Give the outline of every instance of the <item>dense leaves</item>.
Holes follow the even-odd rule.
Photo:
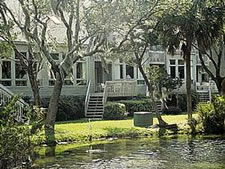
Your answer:
[[[125,118],[126,116],[126,109],[125,105],[120,103],[108,102],[104,107],[104,113],[103,118],[107,120],[120,120]]]
[[[15,104],[18,100],[18,97],[16,96],[4,107],[0,110],[0,164],[0,168],[3,169],[18,167],[22,165],[22,164],[27,166],[28,168],[31,164],[31,158],[30,158],[32,146],[31,141],[33,133],[34,134],[39,130],[41,126],[36,123],[32,123],[35,125],[30,126],[27,124],[22,124],[18,123],[15,119],[17,113],[16,109]],[[28,113],[27,116],[29,117]]]
[[[127,115],[132,116],[133,116],[134,112],[145,111],[149,112],[152,111],[152,105],[150,101],[146,99],[144,100],[122,100],[117,102],[124,104],[126,108],[126,110],[129,114]]]
[[[215,134],[220,134],[224,133],[225,127],[224,121],[225,119],[225,101],[224,97],[220,96],[221,97],[214,97],[212,103],[201,103],[197,106],[196,113],[199,115],[197,121],[197,129],[202,131],[206,133]]]

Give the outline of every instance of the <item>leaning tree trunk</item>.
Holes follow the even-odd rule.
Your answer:
[[[32,92],[34,100],[33,104],[38,107],[40,107],[41,103],[41,99],[40,96],[38,83],[37,79],[37,75],[34,73],[33,68],[32,66],[28,66],[28,70],[27,70],[29,78],[30,84],[31,84]]]
[[[144,71],[142,66],[140,62],[138,65],[138,66],[141,73],[147,85],[148,89],[148,90],[150,93],[150,95],[152,99],[152,105],[154,110],[156,114],[157,120],[158,118],[159,125],[160,127],[164,127],[168,125],[162,118],[158,110],[156,102],[154,97],[153,90],[152,86],[151,85],[145,72]]]
[[[49,104],[46,120],[45,125],[45,134],[47,145],[54,145],[56,144],[55,139],[55,124],[56,116],[58,109],[58,105],[62,88],[63,82],[62,83],[62,78],[59,70],[58,72],[57,70],[56,75],[56,79],[53,91]]]
[[[191,47],[192,41],[188,39],[187,41],[185,54],[186,70],[186,83],[187,99],[187,105],[188,121],[189,125],[192,125],[192,106],[191,89]]]

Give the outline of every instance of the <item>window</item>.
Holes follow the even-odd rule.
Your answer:
[[[68,86],[72,86],[73,84],[73,83],[69,76],[67,76],[64,80],[64,85]]]
[[[1,84],[5,86],[10,86],[12,85],[11,78],[11,61],[2,61],[2,71]]]
[[[172,78],[176,78],[176,60],[172,59],[174,60],[170,60],[170,75]]]
[[[185,71],[184,64],[184,60],[178,59],[179,60],[173,59],[172,58],[169,62],[170,66],[169,71],[171,77],[174,78],[179,77],[180,79],[184,79],[185,77]]]
[[[129,79],[134,79],[134,67],[129,65],[126,65],[126,78]]]
[[[184,79],[185,75],[184,74],[184,60],[178,60],[178,76],[180,79]]]
[[[55,84],[55,76],[53,71],[50,71],[49,74],[49,86],[54,86]],[[59,53],[50,53],[51,56],[53,60],[55,60],[58,64],[60,60]]]
[[[176,60],[172,59],[174,60],[171,59],[170,61],[170,65],[176,65]]]
[[[55,84],[55,78],[54,73],[55,72],[51,71],[49,73],[49,86],[54,86]]]
[[[172,78],[176,78],[176,67],[174,66],[170,66],[170,75]]]
[[[76,84],[79,85],[85,85],[86,83],[86,63],[84,62],[77,62],[76,65]]]
[[[120,79],[123,79],[123,65],[120,65]]]
[[[16,52],[15,59],[15,82],[16,86],[27,86],[27,74],[25,70],[25,69],[21,63],[19,59],[19,57]],[[26,57],[26,53],[24,52],[22,52],[20,53]]]
[[[11,79],[11,62],[9,61],[3,61],[2,64],[2,78],[5,79]]]
[[[184,66],[179,66],[178,69],[179,77],[180,79],[184,79]]]

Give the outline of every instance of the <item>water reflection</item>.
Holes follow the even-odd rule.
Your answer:
[[[198,168],[204,169],[211,168],[225,168],[225,139],[195,139],[191,138],[175,139],[164,139],[134,139],[119,141],[112,143],[95,145],[72,149],[56,155],[56,157],[52,158],[52,162],[47,160],[41,164],[38,165],[43,168],[80,168],[89,169],[118,168],[124,169],[128,168],[149,169],[163,168],[161,169],[179,168],[183,168],[187,169]],[[46,159],[46,157],[40,157],[39,162]],[[55,150],[53,148],[48,150]]]

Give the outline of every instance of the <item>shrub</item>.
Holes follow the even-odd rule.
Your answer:
[[[84,117],[84,97],[82,96],[61,96],[60,98],[58,110],[56,118],[56,121],[63,121],[74,120],[79,119]],[[43,98],[42,101],[42,106],[47,108],[49,103],[50,98]]]
[[[118,102],[121,103],[125,105],[126,107],[127,112],[129,112],[129,116],[133,116],[134,111],[135,112],[144,111],[151,111],[152,109],[151,102],[148,100],[123,100]]]
[[[187,110],[187,98],[186,100],[187,95],[185,94],[179,94],[178,97],[178,107],[184,112],[188,111]],[[192,91],[191,95],[192,97],[192,109],[194,110],[198,102],[198,95],[196,91]]]
[[[213,97],[213,99],[212,103],[202,103],[198,104],[196,111],[197,115],[198,113],[197,125],[199,128],[201,130],[206,133],[215,134],[220,134],[224,133],[224,129],[225,111],[225,101],[224,97]]]
[[[37,123],[32,123],[32,125],[25,124],[21,124],[16,121],[15,122],[16,112],[16,107],[15,103],[19,100],[18,96],[15,96],[7,105],[0,110],[0,164],[0,168],[4,169],[11,168],[15,168],[15,167],[19,168],[23,165],[29,168],[31,167],[31,163],[30,158],[32,147],[33,149],[31,142],[32,136],[38,132],[41,126],[42,125],[37,125]],[[28,110],[26,116],[29,119],[31,111]]]
[[[179,114],[183,111],[178,107],[172,106],[170,106],[166,109],[163,109],[163,113],[166,114]]]
[[[103,118],[109,120],[120,120],[125,118],[126,116],[126,109],[124,104],[112,102],[108,102],[104,107],[104,111]]]

